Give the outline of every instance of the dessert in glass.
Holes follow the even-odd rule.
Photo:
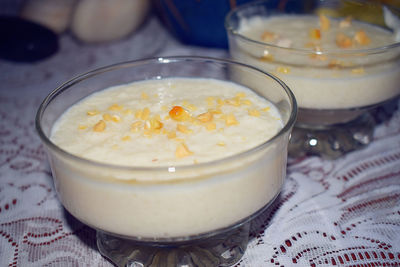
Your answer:
[[[273,1],[262,1],[241,6],[229,13],[226,18],[225,24],[229,40],[229,49],[232,58],[277,75],[292,89],[298,103],[299,109],[298,117],[289,147],[290,153],[295,156],[314,154],[335,158],[347,152],[362,147],[371,141],[374,122],[368,111],[398,96],[400,92],[400,23],[398,10],[375,3],[357,1],[353,8],[343,8],[347,1],[322,1],[306,6],[301,10],[290,9],[292,1],[286,1],[286,6],[278,5]],[[369,22],[361,20],[369,17]],[[372,10],[371,16],[367,11]]]
[[[197,57],[170,57],[147,59],[116,64],[86,73],[65,83],[55,90],[44,100],[37,113],[36,124],[39,135],[47,150],[57,193],[65,208],[76,218],[97,230],[97,243],[100,253],[119,266],[230,266],[241,258],[247,246],[250,221],[269,206],[279,193],[286,174],[287,149],[290,133],[296,118],[296,102],[289,88],[277,78],[253,67],[231,61]],[[255,84],[236,78],[245,75]]]

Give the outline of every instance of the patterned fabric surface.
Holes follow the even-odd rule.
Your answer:
[[[375,115],[380,122],[375,131],[373,143],[366,148],[349,154],[337,160],[325,160],[315,156],[289,160],[288,173],[282,193],[272,207],[253,222],[250,242],[245,255],[236,266],[400,266],[400,111],[391,105],[377,111]],[[170,37],[154,19],[150,19],[141,29],[130,38],[107,45],[81,45],[68,36],[61,37],[61,48],[58,54],[47,60],[36,64],[17,64],[0,61],[0,266],[113,266],[96,250],[95,231],[76,220],[64,210],[56,195],[50,170],[43,147],[34,129],[34,115],[43,97],[62,82],[82,72],[120,61],[155,55],[201,55],[227,57],[227,51],[183,46]]]

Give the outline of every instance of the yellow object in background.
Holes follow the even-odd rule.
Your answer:
[[[400,8],[400,0],[375,0],[365,1],[347,0],[343,0],[338,2],[338,6],[331,7],[331,6],[324,7],[324,6],[318,9],[317,14],[323,14],[330,17],[346,17],[351,15],[351,18],[366,22],[384,26],[385,25],[383,15],[383,11],[380,4],[384,4],[396,8]]]

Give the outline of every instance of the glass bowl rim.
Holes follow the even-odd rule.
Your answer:
[[[231,60],[210,57],[196,56],[168,56],[166,57],[154,57],[121,62],[94,69],[74,77],[68,80],[57,87],[47,95],[38,108],[35,118],[35,127],[38,134],[43,143],[49,148],[66,157],[71,160],[94,166],[122,171],[137,171],[146,172],[165,171],[172,172],[197,169],[220,164],[238,159],[243,156],[246,156],[265,147],[274,142],[277,138],[290,131],[294,125],[297,115],[297,103],[294,94],[286,84],[276,76],[252,66]],[[112,71],[116,69],[134,67],[139,65],[154,64],[161,64],[176,63],[178,62],[203,62],[208,63],[213,62],[228,65],[234,65],[246,68],[267,76],[279,84],[288,98],[292,108],[287,121],[284,126],[272,137],[256,146],[232,155],[214,160],[195,164],[152,166],[133,166],[110,164],[80,157],[68,152],[52,142],[44,132],[41,126],[41,119],[47,107],[57,95],[83,80],[102,73]]]
[[[324,51],[314,51],[309,49],[297,48],[284,47],[264,42],[249,38],[241,34],[236,30],[232,26],[230,22],[232,17],[238,12],[256,6],[262,5],[268,2],[268,0],[260,0],[240,5],[229,11],[225,17],[224,24],[226,31],[231,34],[248,43],[259,45],[276,49],[280,49],[284,51],[295,53],[303,54],[328,55],[334,55],[338,56],[343,55],[360,55],[364,56],[370,54],[378,54],[400,47],[400,41],[393,43],[387,45],[364,49],[340,50],[339,49]],[[400,12],[397,8],[392,7],[390,8],[395,9]],[[382,7],[387,5],[382,4],[381,3]]]

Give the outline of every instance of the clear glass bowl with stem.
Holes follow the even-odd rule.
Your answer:
[[[97,230],[97,243],[100,253],[119,266],[230,266],[241,258],[247,246],[250,221],[272,203],[279,193],[286,174],[287,150],[290,134],[296,118],[297,109],[295,99],[289,88],[276,77],[250,66],[226,60],[198,57],[170,57],[147,59],[121,63],[88,72],[65,83],[48,95],[39,108],[36,118],[36,129],[47,151],[57,193],[64,207],[79,220]],[[283,128],[270,139],[257,146],[234,155],[208,162],[179,166],[139,167],[122,166],[100,163],[70,154],[52,142],[49,135],[56,120],[71,106],[91,94],[109,87],[138,81],[167,78],[186,77],[209,78],[233,82],[247,87],[274,104],[282,116]],[[239,79],[244,73],[251,78],[252,83]]]
[[[306,1],[302,9],[292,9],[293,1],[289,0],[282,3],[275,1],[258,1],[238,7],[227,15],[225,25],[228,36],[230,54],[233,59],[259,68],[277,75],[292,89],[299,106],[298,118],[293,132],[289,150],[291,155],[300,156],[307,154],[315,154],[335,159],[348,152],[362,147],[370,143],[375,123],[369,112],[378,106],[397,97],[400,93],[400,42],[393,37],[393,42],[382,44],[376,47],[343,49],[339,47],[324,48],[324,44],[317,46],[301,47],[287,44],[287,42],[277,43],[246,34],[241,27],[256,17],[266,19],[277,16],[303,16],[312,15],[316,17],[314,28],[318,28],[318,15],[325,14],[332,21],[339,21],[349,17],[374,27],[378,30],[384,30],[395,35],[400,31],[399,18],[400,10],[371,1]],[[298,35],[308,36],[309,29],[298,30]],[[275,32],[272,25],[264,31]],[[369,38],[375,38],[372,33]],[[286,36],[289,41],[292,36]]]

